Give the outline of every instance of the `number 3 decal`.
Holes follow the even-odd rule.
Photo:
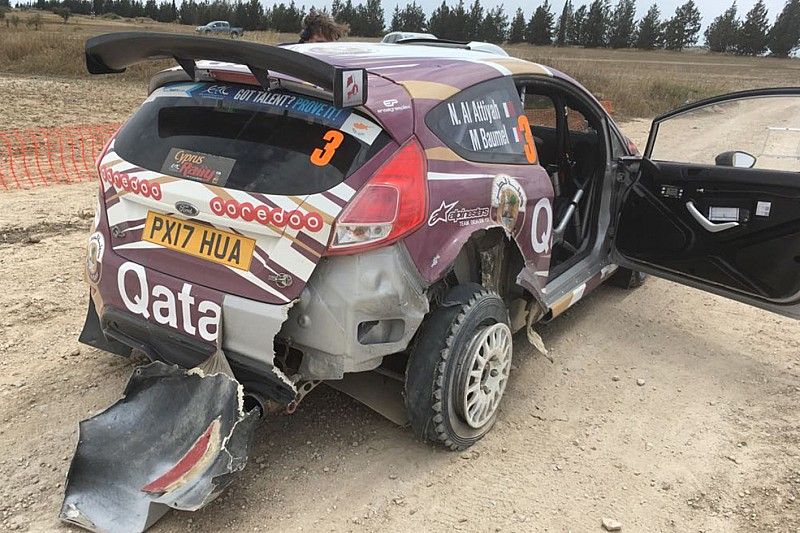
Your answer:
[[[310,160],[314,165],[323,166],[329,164],[336,151],[343,141],[344,137],[340,131],[336,130],[329,130],[323,135],[323,140],[328,141],[323,148],[317,148],[313,150],[310,156]]]
[[[527,160],[531,164],[536,163],[538,158],[534,139],[530,127],[529,121],[527,115],[520,115],[518,119],[518,129],[524,140],[525,145],[524,150]]]

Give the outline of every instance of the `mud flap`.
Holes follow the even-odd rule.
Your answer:
[[[60,519],[93,531],[126,533],[145,531],[171,508],[183,510],[196,510],[206,505],[221,493],[246,464],[250,442],[259,418],[258,410],[244,411],[243,388],[236,380],[222,373],[208,375],[198,369],[186,370],[159,362],[154,362],[135,370],[124,392],[124,397],[103,412],[80,423],[78,445],[68,473]]]
[[[89,298],[87,314],[84,325],[78,340],[82,343],[118,355],[127,357],[131,355],[131,348],[120,342],[106,337],[102,329],[99,317],[96,310],[95,305],[91,297]]]

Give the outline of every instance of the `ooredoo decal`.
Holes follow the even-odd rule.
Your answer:
[[[118,190],[122,190],[148,198],[152,198],[159,201],[162,197],[161,185],[157,181],[144,179],[121,172],[115,171],[108,167],[101,167],[99,172],[102,180],[106,183],[112,185]]]
[[[532,215],[531,242],[534,252],[539,253],[548,253],[550,250],[553,226],[553,214],[551,204],[549,198],[542,198],[536,204],[532,210]]]
[[[509,176],[503,175],[496,177],[493,182],[491,203],[493,211],[492,219],[503,226],[508,233],[514,235],[518,234],[524,224],[527,198],[523,188],[517,180]]]
[[[449,223],[454,222],[458,223],[463,226],[479,223],[487,219],[490,211],[488,207],[462,208],[457,208],[459,201],[449,203],[442,201],[440,207],[431,212],[428,221],[428,226],[432,227],[441,222]]]
[[[137,263],[125,262],[120,266],[117,276],[119,294],[126,308],[132,313],[148,319],[151,317],[159,324],[168,326],[191,335],[199,334],[202,339],[212,342],[217,338],[221,308],[217,303],[207,300],[200,300],[195,307],[196,300],[192,292],[192,285],[184,282],[181,289],[177,294],[167,287],[157,284],[150,288],[148,282],[145,268]]]
[[[89,237],[87,251],[87,262],[86,266],[88,279],[93,283],[98,283],[101,277],[102,262],[105,248],[105,243],[103,235],[99,232],[95,232]]]
[[[289,227],[296,230],[305,230],[311,232],[318,232],[323,228],[324,220],[320,213],[312,211],[304,214],[301,210],[293,210],[287,211],[280,208],[271,208],[263,204],[256,206],[249,202],[239,202],[232,199],[226,200],[220,197],[215,197],[210,202],[209,206],[212,212],[219,216],[225,216],[232,219],[241,219],[248,222],[256,221],[264,225],[269,225],[277,227]]]
[[[177,148],[171,148],[161,168],[162,172],[184,178],[196,180],[217,185],[224,185],[228,178],[236,162],[234,159]]]

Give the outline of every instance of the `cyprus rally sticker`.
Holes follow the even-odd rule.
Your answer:
[[[177,148],[172,148],[162,166],[161,172],[216,185],[224,185],[228,178],[236,162],[234,159]]]

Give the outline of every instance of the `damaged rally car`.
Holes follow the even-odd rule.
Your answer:
[[[512,334],[521,330],[544,352],[533,326],[558,316],[605,280],[630,288],[641,284],[646,272],[788,315],[799,316],[798,175],[755,163],[755,125],[710,141],[687,122],[723,110],[707,128],[709,132],[745,102],[785,102],[796,119],[798,90],[776,89],[730,95],[679,110],[656,121],[643,158],[595,98],[571,78],[538,64],[434,41],[409,44],[331,43],[280,47],[161,34],[122,33],[96,37],[87,42],[87,67],[94,74],[115,73],[144,60],[174,58],[179,66],[154,76],[145,102],[111,139],[97,161],[101,187],[86,261],[91,300],[81,341],[123,356],[138,351],[173,368],[192,368],[220,352],[244,392],[245,411],[291,410],[320,381],[340,389],[425,438],[459,451],[475,443],[493,426],[512,366]],[[174,457],[161,461],[158,495],[168,493],[179,479],[199,473],[197,461],[219,430],[206,416]],[[64,515],[83,526],[79,505],[71,504]],[[703,143],[707,151],[695,161],[690,152]],[[181,508],[193,508],[209,498],[207,493]]]

